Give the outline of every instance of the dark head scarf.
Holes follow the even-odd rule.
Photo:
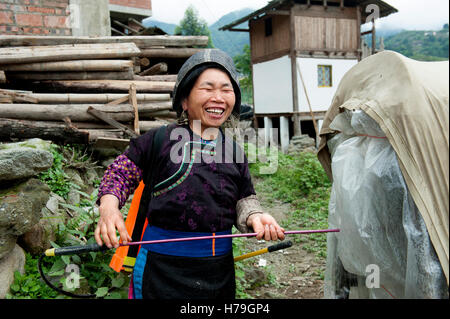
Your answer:
[[[183,65],[179,71],[173,93],[173,109],[177,112],[177,116],[180,117],[182,110],[181,101],[189,95],[191,90],[197,79],[203,71],[209,68],[217,68],[226,72],[229,76],[232,83],[235,95],[235,103],[232,114],[235,118],[239,119],[241,99],[241,94],[236,70],[233,61],[229,55],[218,49],[205,49],[191,56]]]

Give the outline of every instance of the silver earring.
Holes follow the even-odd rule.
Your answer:
[[[183,110],[179,118],[178,119],[177,124],[180,125],[187,125],[189,122],[188,115],[186,110]]]

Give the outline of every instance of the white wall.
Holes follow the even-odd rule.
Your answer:
[[[284,56],[270,61],[254,64],[253,68],[254,104],[256,114],[287,113],[293,112],[291,65],[289,56]],[[347,59],[309,58],[297,58],[297,63],[302,73],[311,106],[314,111],[326,111],[330,105],[339,83],[346,72],[358,62],[356,59],[351,60]],[[318,65],[332,65],[332,87],[318,87]],[[299,112],[308,112],[310,111],[301,79],[297,70],[297,75],[299,106]]]
[[[339,59],[329,59],[307,58],[297,58],[297,65],[299,66],[302,73],[310,103],[313,111],[324,111],[328,110],[339,83],[342,78],[347,71],[358,62],[357,60]],[[318,65],[332,65],[332,87],[318,87]],[[308,112],[310,111],[301,79],[297,70],[299,106],[299,112]]]
[[[254,104],[255,109],[255,113],[259,114],[276,113],[289,113],[293,111],[291,67],[290,57],[285,56],[270,61],[254,64],[253,65]]]

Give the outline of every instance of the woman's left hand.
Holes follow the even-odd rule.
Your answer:
[[[259,240],[263,239],[267,241],[271,240],[275,241],[279,239],[284,241],[285,236],[284,234],[285,230],[279,226],[275,219],[269,214],[265,213],[256,213],[249,216],[247,220],[247,226],[252,227],[257,234],[256,238]]]

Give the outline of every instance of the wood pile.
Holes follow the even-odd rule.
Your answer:
[[[152,128],[175,121],[176,116],[172,109],[171,96],[179,69],[186,59],[207,45],[208,38],[203,36],[169,36],[165,35],[147,36],[76,37],[68,36],[17,36],[2,35],[0,39],[0,141],[37,137],[64,143],[75,143],[94,144],[98,146],[121,146],[127,144],[130,137],[134,137]]]

